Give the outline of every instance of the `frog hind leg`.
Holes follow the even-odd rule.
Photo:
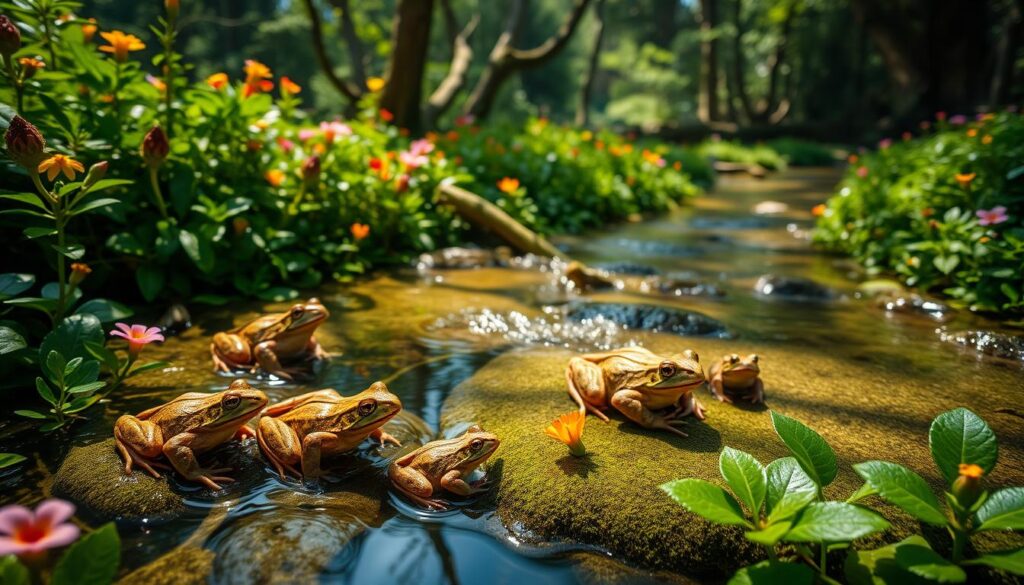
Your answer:
[[[466,482],[462,477],[462,473],[458,470],[451,470],[440,478],[440,483],[443,488],[458,495],[466,497],[486,490],[486,488],[481,488],[475,487]]]
[[[665,430],[683,437],[689,437],[686,433],[674,427],[675,424],[685,424],[685,421],[674,420],[670,421],[646,408],[641,400],[643,396],[639,391],[623,389],[617,392],[612,396],[611,402],[613,406],[629,419],[646,428]]]
[[[429,509],[444,510],[448,508],[442,501],[430,498],[433,494],[433,485],[423,474],[415,470],[393,464],[389,467],[388,474],[393,486],[413,502]]]
[[[301,479],[302,475],[295,465],[301,461],[301,442],[293,429],[286,424],[269,416],[263,416],[259,421],[256,433],[257,441],[263,453],[278,472],[283,481],[287,478],[288,471]]]
[[[210,347],[215,372],[228,372],[248,366],[252,361],[252,355],[247,344],[238,334],[220,332],[215,334]]]
[[[605,404],[605,391],[602,371],[598,365],[578,357],[570,358],[566,371],[566,377],[569,395],[578,403],[580,414],[593,413],[606,423],[610,420],[595,404]]]
[[[332,452],[332,446],[338,441],[338,436],[333,433],[320,431],[308,434],[302,440],[301,464],[303,476],[307,479],[312,479],[318,477],[324,473],[321,464],[323,454]]]
[[[706,417],[703,405],[691,391],[680,396],[677,403],[678,407],[677,410],[678,414],[675,418],[682,418],[693,414],[699,420],[705,420]]]
[[[162,453],[161,449],[163,441],[161,430],[157,425],[130,415],[122,415],[116,422],[114,428],[115,444],[125,462],[125,474],[131,474],[134,463],[154,477],[159,478],[161,474],[154,468],[168,468],[156,460]]]
[[[220,474],[230,470],[230,468],[210,469],[204,469],[200,465],[193,450],[190,445],[197,437],[191,433],[182,433],[173,437],[163,445],[163,452],[178,473],[188,480],[201,483],[215,491],[222,489],[221,483],[230,483],[235,479]]]

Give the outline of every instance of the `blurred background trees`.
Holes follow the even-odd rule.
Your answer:
[[[246,58],[256,58],[310,89],[305,103],[321,113],[345,113],[367,92],[367,79],[385,78],[381,102],[401,125],[416,130],[450,126],[460,114],[503,120],[536,113],[560,120],[621,127],[684,137],[717,132],[759,137],[787,134],[842,141],[911,128],[936,111],[967,113],[1010,104],[1021,99],[1022,6],[1020,0],[513,0],[493,4],[478,0],[218,0],[187,5],[182,12],[182,48],[196,67],[188,74],[199,77],[223,70],[236,75]],[[130,0],[87,0],[80,14],[99,19],[103,26],[143,34],[136,23],[152,21],[163,7],[159,3]]]

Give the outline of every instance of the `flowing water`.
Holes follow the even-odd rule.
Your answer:
[[[1017,408],[1024,384],[1019,363],[986,357],[942,341],[937,331],[997,327],[962,311],[941,321],[925,313],[889,313],[860,298],[855,284],[864,278],[851,261],[814,252],[805,236],[812,220],[808,210],[827,196],[838,176],[833,170],[796,170],[765,180],[724,178],[714,192],[667,216],[559,241],[574,257],[592,264],[630,263],[701,283],[703,295],[644,293],[628,290],[587,295],[594,302],[641,303],[697,311],[725,325],[699,343],[716,352],[734,338],[746,347],[767,348],[766,380],[773,363],[780,379],[828,384],[833,368],[877,372],[864,392],[899,393],[906,383],[925,379],[941,401],[954,401],[990,413],[1001,407]],[[520,527],[503,525],[486,498],[465,502],[446,513],[424,513],[385,490],[383,470],[399,449],[367,445],[345,458],[336,474],[313,486],[281,481],[259,462],[240,475],[239,482],[216,494],[170,478],[172,489],[185,497],[185,512],[170,520],[120,521],[124,549],[122,574],[138,582],[155,574],[131,572],[163,558],[177,571],[190,570],[214,583],[317,581],[332,583],[587,583],[599,575],[643,580],[680,579],[633,569],[593,547],[576,543],[536,541]],[[401,398],[406,411],[422,418],[429,432],[410,417],[399,422],[416,442],[438,432],[442,405],[450,390],[503,350],[520,345],[556,346],[579,350],[612,347],[667,335],[625,328],[604,317],[572,319],[567,312],[580,301],[561,286],[550,266],[543,264],[468,270],[404,270],[379,275],[349,287],[330,287],[315,292],[333,313],[317,337],[334,358],[313,383],[258,382],[274,401],[316,388],[333,387],[349,395],[380,378]],[[108,439],[116,416],[149,408],[186,391],[219,391],[231,380],[210,372],[209,337],[259,314],[285,305],[242,304],[194,313],[196,326],[160,346],[147,348],[146,357],[171,361],[173,368],[138,378],[59,439],[37,434],[26,421],[0,421],[0,449],[29,455],[29,462],[0,473],[3,502],[33,504],[49,494],[55,472],[70,448]],[[754,293],[755,282],[764,274],[810,278],[831,290],[827,300],[782,301]],[[1020,470],[1024,461],[1020,424],[996,420],[996,430],[1006,444],[1001,461]],[[888,422],[928,424],[917,411],[894,408],[878,415]],[[82,508],[80,516],[93,525],[109,520]],[[260,462],[253,444],[242,450]],[[840,399],[834,410],[854,407]]]

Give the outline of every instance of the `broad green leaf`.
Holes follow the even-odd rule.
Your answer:
[[[26,460],[26,457],[18,454],[10,453],[0,453],[0,469],[9,467],[17,464]]]
[[[44,360],[50,351],[57,350],[64,358],[85,357],[89,355],[84,346],[85,342],[103,342],[104,336],[100,320],[92,314],[76,314],[65,318],[55,329],[45,336],[40,346],[40,358]]]
[[[74,373],[83,362],[83,357],[77,357],[72,359],[67,362],[64,368],[63,377],[66,380],[70,375]]]
[[[100,361],[110,371],[117,370],[120,366],[120,361],[115,352],[109,349],[101,342],[90,341],[85,343],[84,345],[88,353]]]
[[[35,281],[35,277],[30,274],[4,273],[0,275],[0,300],[13,297],[31,288]]]
[[[256,296],[262,300],[274,302],[279,302],[297,299],[300,293],[294,289],[286,287],[273,287],[266,290],[258,292]]]
[[[213,269],[215,261],[212,247],[207,239],[201,238],[187,230],[182,229],[179,234],[179,242],[186,253],[189,257],[202,272],[209,272]]]
[[[0,326],[0,355],[11,353],[27,347],[25,339],[16,331],[10,327]]]
[[[28,418],[37,419],[44,419],[49,418],[44,414],[36,411],[30,410],[16,410],[13,412],[17,415]]]
[[[51,350],[46,355],[44,363],[45,369],[51,380],[56,381],[62,380],[65,372],[67,361],[59,351],[55,350]]]
[[[769,514],[769,521],[774,522],[791,517],[817,498],[818,487],[802,468],[795,458],[787,457],[775,460],[767,466],[767,510]]]
[[[937,498],[923,478],[914,472],[898,464],[882,461],[869,461],[854,465],[854,469],[876,490],[879,496],[900,508],[915,518],[929,524],[940,526],[946,525],[948,521]]]
[[[793,526],[783,540],[793,542],[848,542],[888,528],[889,523],[877,513],[858,506],[841,502],[814,502],[809,505],[797,516]]]
[[[743,568],[736,572],[728,582],[728,585],[812,585],[815,581],[815,573],[806,565],[776,561],[762,561],[762,562]]]
[[[5,300],[5,304],[18,307],[34,309],[49,315],[55,311],[57,302],[52,299],[48,299],[39,297],[22,297]]]
[[[77,215],[99,208],[122,203],[119,200],[111,198],[100,198],[98,199],[80,204],[74,209],[71,215]]]
[[[37,392],[48,404],[56,405],[57,400],[52,390],[47,382],[41,377],[35,377],[35,383]]]
[[[76,314],[83,314],[87,313],[96,316],[101,322],[108,323],[125,319],[133,315],[133,311],[126,306],[116,302],[105,299],[92,299],[79,306],[76,310]]]
[[[49,212],[49,208],[40,198],[39,194],[24,192],[26,193],[6,194],[0,195],[0,199],[22,203],[32,206],[44,212]]]
[[[1012,487],[999,490],[991,494],[978,510],[976,514],[978,525],[977,530],[1024,530],[1024,487]]]
[[[760,530],[745,532],[745,536],[750,540],[758,544],[769,546],[774,546],[788,532],[792,525],[791,522],[785,521],[771,524],[765,528]]]
[[[0,557],[0,583],[7,585],[29,585],[30,581],[30,576],[26,567],[20,563],[16,556],[10,555]]]
[[[828,485],[835,479],[838,469],[835,453],[825,440],[817,433],[800,422],[777,412],[771,410],[771,416],[774,427],[778,435],[790,450],[802,468],[818,486],[824,487]]]
[[[65,377],[65,386],[69,388],[83,384],[95,382],[98,379],[100,371],[100,363],[96,360],[91,358],[83,361],[80,367],[78,367],[74,373]],[[82,358],[75,358],[81,360]]]
[[[120,564],[120,541],[115,525],[109,522],[95,531],[84,536],[67,550],[54,569],[50,585],[107,585],[112,582]]]
[[[70,394],[84,394],[94,392],[106,386],[106,382],[100,381],[92,382],[71,387],[66,391]]]
[[[966,581],[966,575],[961,568],[943,557],[927,546],[908,544],[897,548],[895,552],[895,560],[899,566],[914,574],[932,581],[943,583],[961,583]]]
[[[72,260],[78,260],[85,256],[85,247],[79,244],[71,244],[64,246],[60,246],[56,244],[52,244],[51,247],[59,253]]]
[[[936,268],[944,274],[949,274],[960,264],[960,258],[955,255],[950,256],[937,256],[933,259],[933,263]]]
[[[900,567],[895,560],[896,552],[900,547],[910,545],[927,547],[928,543],[924,538],[918,535],[914,535],[896,543],[872,550],[851,550],[847,556],[844,566],[844,574],[848,583],[852,585],[888,585],[892,584],[907,585],[923,585],[931,582]]]
[[[719,464],[721,474],[731,488],[733,492],[747,507],[754,518],[758,518],[766,495],[766,473],[764,467],[750,454],[726,446],[721,453]]]
[[[869,483],[865,482],[860,488],[848,497],[845,502],[853,504],[869,497],[877,494],[877,490]]]
[[[985,422],[973,412],[964,408],[958,408],[939,415],[930,425],[929,440],[932,456],[938,468],[950,484],[959,476],[959,464],[976,464],[983,468],[986,473],[990,472],[995,465],[998,454],[998,444],[994,434]]]
[[[964,564],[984,565],[1009,572],[1018,575],[1024,576],[1024,548],[1020,549],[1001,551],[987,553],[977,558],[965,561]]]
[[[163,288],[165,280],[165,276],[162,269],[152,264],[146,264],[138,268],[135,274],[137,284],[142,295],[147,301],[151,301],[155,300]]]
[[[63,409],[66,414],[73,414],[81,411],[91,406],[100,400],[102,396],[98,394],[92,394],[94,395],[82,396],[78,396],[73,400]]]
[[[706,519],[717,523],[729,525],[749,525],[738,502],[722,488],[703,480],[689,478],[669,482],[660,486],[670,497],[685,509]]]

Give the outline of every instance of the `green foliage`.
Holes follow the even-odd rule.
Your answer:
[[[16,454],[10,453],[0,453],[0,469],[7,468],[22,462],[26,460],[24,456]]]
[[[826,248],[855,256],[872,276],[887,273],[897,274],[909,285],[939,291],[978,311],[1020,311],[1024,306],[1024,190],[1022,159],[1024,155],[1024,118],[1015,113],[999,113],[971,122],[953,118],[936,124],[938,131],[912,140],[888,144],[855,160],[818,222],[815,240]],[[1005,212],[986,222],[978,213],[1004,208]]]
[[[738,141],[717,139],[713,138],[698,145],[697,152],[702,156],[721,161],[757,165],[769,170],[781,170],[786,168],[786,161],[781,154],[772,147],[766,144],[745,145]]]
[[[780,155],[787,165],[796,167],[817,166],[831,166],[837,162],[836,149],[820,143],[789,137],[768,140],[765,145]]]

